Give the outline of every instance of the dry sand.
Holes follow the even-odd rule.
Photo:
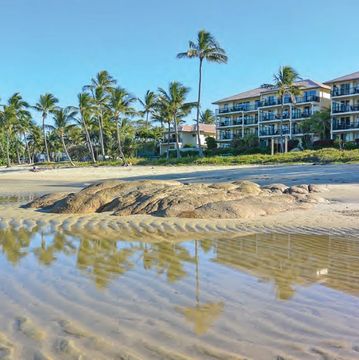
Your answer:
[[[0,196],[18,195],[24,201],[30,196],[52,192],[65,191],[76,191],[93,182],[108,179],[136,180],[141,179],[174,179],[185,182],[218,182],[238,180],[250,180],[260,184],[283,183],[290,185],[305,183],[325,184],[328,191],[321,194],[329,203],[315,205],[311,210],[297,210],[249,220],[215,220],[166,218],[166,219],[149,216],[116,217],[105,214],[87,215],[89,216],[46,214],[33,210],[19,208],[17,204],[0,204],[0,223],[2,227],[9,225],[16,227],[25,225],[31,227],[40,224],[50,224],[55,227],[63,226],[70,230],[85,227],[92,230],[105,228],[109,231],[139,232],[153,234],[158,233],[165,238],[179,232],[189,234],[201,232],[271,232],[324,233],[359,236],[359,165],[303,165],[281,166],[209,166],[153,167],[135,166],[127,168],[116,167],[76,168],[45,170],[38,172],[30,172],[28,167],[17,167],[0,170]]]

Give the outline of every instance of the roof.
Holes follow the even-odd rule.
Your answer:
[[[359,71],[347,75],[336,78],[325,82],[325,84],[330,84],[335,82],[346,81],[350,80],[359,79]]]
[[[247,91],[238,94],[225,98],[216,101],[212,104],[217,104],[225,102],[228,102],[236,100],[240,100],[254,97],[258,97],[263,94],[268,93],[270,93],[277,90],[275,86],[272,87],[260,87]],[[329,91],[330,87],[329,86],[324,84],[324,83],[319,82],[309,79],[304,79],[306,80],[302,80],[295,82],[296,85],[306,89],[315,88],[319,88],[317,87],[328,89]]]
[[[200,132],[211,133],[216,133],[216,127],[215,125],[205,124],[199,124],[199,126]],[[186,132],[196,132],[197,127],[196,124],[192,124],[194,125],[183,125],[179,127],[179,131]]]

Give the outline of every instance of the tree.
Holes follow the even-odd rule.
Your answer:
[[[146,94],[145,95],[144,100],[138,99],[141,104],[143,108],[143,111],[141,112],[145,117],[146,125],[148,128],[149,124],[149,115],[152,114],[155,109],[156,103],[156,95],[153,91],[147,90]]]
[[[215,117],[213,113],[210,109],[207,109],[203,112],[201,112],[200,119],[200,123],[207,124],[211,124],[209,125],[215,124]]]
[[[58,100],[54,95],[49,93],[45,93],[44,95],[41,95],[39,100],[33,108],[42,114],[42,126],[44,141],[45,149],[48,163],[49,161],[50,163],[50,159],[48,147],[46,131],[46,125],[45,123],[47,116],[51,113],[55,111]]]
[[[54,126],[48,124],[47,126],[52,129],[61,141],[62,146],[64,151],[72,166],[75,166],[69,154],[65,141],[65,137],[71,127],[76,126],[71,122],[75,121],[75,117],[78,112],[72,107],[68,107],[64,108],[60,108],[54,111],[53,114],[54,122]]]
[[[197,130],[197,138],[200,155],[203,156],[201,144],[199,123],[200,117],[201,88],[202,86],[202,71],[203,61],[205,60],[209,62],[220,63],[227,63],[228,59],[224,49],[220,47],[219,43],[215,39],[210,33],[204,30],[199,30],[197,37],[197,42],[189,41],[189,47],[187,51],[177,54],[177,58],[199,58],[199,72],[198,87],[197,110],[196,118]]]
[[[119,154],[124,164],[127,165],[127,161],[123,152],[121,140],[121,115],[126,116],[132,116],[136,113],[135,109],[131,106],[137,99],[128,92],[123,88],[118,87],[112,90],[109,102],[109,108],[111,112],[111,117],[114,122],[116,126],[117,141]]]
[[[105,160],[106,155],[104,141],[104,114],[108,105],[109,98],[114,85],[116,84],[116,81],[107,71],[103,70],[98,73],[95,78],[91,78],[91,84],[84,86],[83,90],[90,92],[93,98],[95,106],[96,111],[96,115],[98,119],[99,129],[99,138],[103,160]]]
[[[181,83],[175,81],[170,83],[168,91],[167,91],[159,87],[160,99],[163,107],[168,114],[169,119],[173,122],[174,126],[177,156],[177,159],[181,157],[179,146],[178,127],[179,122],[186,116],[190,113],[195,104],[186,102],[186,98],[190,90],[189,88],[182,85]]]
[[[313,133],[319,136],[320,140],[326,140],[330,139],[331,121],[331,112],[330,108],[325,108],[320,111],[316,112],[309,118],[304,120],[301,124],[302,129],[306,133]]]
[[[299,86],[294,83],[300,79],[299,74],[292,67],[288,66],[283,66],[279,68],[278,73],[273,75],[274,76],[275,86],[277,90],[278,95],[281,99],[280,122],[280,144],[281,152],[284,152],[283,143],[283,122],[284,104],[284,100],[285,96],[291,97],[292,102],[294,105],[296,101],[295,97],[301,93],[301,90]]]
[[[78,122],[84,130],[87,144],[92,161],[95,165],[96,161],[94,151],[89,129],[91,125],[91,119],[93,114],[94,106],[92,97],[87,93],[79,93],[78,96],[78,111],[80,118]]]

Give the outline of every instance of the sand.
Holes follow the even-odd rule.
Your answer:
[[[133,180],[146,179],[173,179],[185,182],[218,182],[240,180],[251,180],[263,185],[271,183],[284,183],[288,185],[311,183],[324,185],[328,190],[320,195],[330,202],[316,205],[310,210],[297,210],[249,220],[218,220],[163,218],[141,215],[116,218],[107,214],[92,214],[87,216],[46,214],[30,209],[19,209],[18,204],[0,203],[0,226],[29,227],[48,224],[55,227],[63,226],[70,230],[85,227],[92,230],[105,227],[109,231],[124,231],[154,234],[166,238],[168,234],[181,233],[232,232],[236,233],[269,232],[281,232],[348,235],[359,236],[359,165],[307,165],[277,166],[169,166],[153,167],[135,166],[127,168],[115,167],[81,168],[72,168],[48,170],[32,173],[28,167],[1,168],[0,173],[0,196],[18,195],[24,203],[32,196],[51,192],[68,191],[77,191],[89,184],[100,180],[111,179]]]

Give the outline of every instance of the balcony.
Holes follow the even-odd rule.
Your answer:
[[[300,103],[313,102],[318,102],[320,101],[320,97],[316,95],[306,95],[308,96],[296,97],[296,103]]]
[[[355,112],[359,111],[359,104],[357,105],[338,104],[337,104],[334,104],[332,108],[332,112],[333,114],[338,113],[342,113]]]
[[[219,121],[217,123],[217,127],[225,127],[234,126],[238,126],[242,125],[242,119],[235,119],[231,120],[227,120]]]
[[[222,114],[234,112],[242,112],[253,111],[257,110],[260,105],[260,103],[258,103],[254,104],[247,105],[247,104],[240,105],[236,105],[231,107],[227,107],[216,109],[216,113],[218,114]]]
[[[359,121],[351,122],[344,122],[334,121],[333,124],[333,130],[346,130],[355,129],[359,129]]]
[[[356,87],[351,86],[353,87],[339,88],[335,88],[331,91],[331,95],[334,96],[342,96],[359,94],[359,86],[354,86]]]
[[[261,106],[263,107],[270,106],[281,105],[282,103],[281,99],[279,98],[267,98],[263,100],[262,99]],[[289,104],[290,101],[290,98],[287,98]],[[286,97],[284,100],[284,103],[286,103]]]
[[[223,134],[223,133],[219,135],[219,140],[232,140],[233,138],[232,134],[230,133]]]
[[[244,125],[254,125],[258,123],[258,118],[251,116],[249,117],[245,117],[244,120]]]
[[[292,119],[297,119],[308,118],[312,116],[314,114],[310,111],[294,111],[292,114]]]
[[[260,130],[260,136],[267,136],[280,135],[280,129],[276,129],[278,128],[274,129],[264,129]],[[283,128],[282,133],[284,135],[289,134],[289,128]]]
[[[260,117],[261,121],[272,121],[281,120],[281,116],[279,114],[269,113],[262,113]],[[289,113],[283,113],[282,119],[285,120],[285,119],[289,119],[290,117]]]

